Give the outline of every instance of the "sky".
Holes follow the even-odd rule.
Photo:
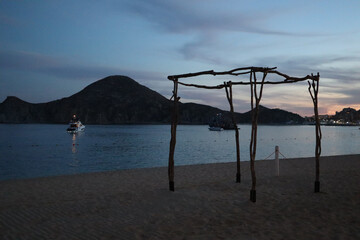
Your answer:
[[[346,107],[360,109],[360,0],[327,0],[284,1],[202,0],[76,0],[31,0],[0,0],[0,103],[8,96],[15,96],[32,103],[42,103],[70,96],[92,83],[109,75],[126,75],[170,99],[172,92],[173,83],[166,78],[171,75],[209,70],[225,71],[240,67],[276,67],[279,71],[295,77],[302,77],[312,73],[320,73],[319,107],[320,114],[332,114]],[[261,104],[270,108],[279,108],[306,116],[313,116],[313,107],[307,82],[285,85],[265,86]],[[195,102],[229,110],[224,89],[220,90],[197,89],[181,86],[178,91],[182,102]],[[236,86],[233,91],[235,112],[245,112],[250,110],[250,86]],[[217,85],[227,81],[247,81],[249,77],[243,76],[235,78],[206,76],[208,77],[184,79],[186,83]]]

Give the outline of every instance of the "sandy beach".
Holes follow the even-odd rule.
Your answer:
[[[22,180],[0,181],[0,239],[7,239],[360,239],[360,155],[322,157],[320,175],[321,193],[314,193],[314,158],[284,159],[280,161],[280,177],[274,176],[274,161],[256,161],[257,185],[257,203],[249,202],[250,180],[249,162],[241,162],[242,183],[235,183],[236,163],[211,164],[175,167],[175,192],[168,191],[167,168],[158,168],[127,170]]]

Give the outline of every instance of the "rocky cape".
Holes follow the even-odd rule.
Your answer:
[[[92,83],[79,92],[69,97],[45,103],[35,104],[26,102],[16,97],[7,97],[5,101],[0,104],[0,123],[67,123],[73,114],[77,114],[81,119],[84,124],[158,124],[171,122],[172,102],[168,99],[156,92],[138,83],[129,77],[116,75],[117,76],[110,76]],[[208,124],[212,117],[221,112],[228,120],[230,117],[230,113],[210,106],[192,103],[179,103],[179,124]],[[301,116],[279,109],[269,109],[261,106],[259,113],[259,123],[272,124],[280,124],[288,123],[301,124],[304,120]],[[235,113],[237,123],[251,123],[251,111],[244,113]]]

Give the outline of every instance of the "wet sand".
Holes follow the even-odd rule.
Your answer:
[[[320,173],[321,193],[314,193],[315,165],[314,158],[284,159],[280,161],[280,177],[274,176],[274,161],[256,161],[257,187],[257,203],[249,202],[251,180],[248,162],[241,162],[242,183],[235,183],[236,163],[207,164],[175,167],[175,192],[168,191],[167,168],[158,168],[127,170],[21,180],[0,181],[0,239],[360,239],[360,155],[321,157]]]

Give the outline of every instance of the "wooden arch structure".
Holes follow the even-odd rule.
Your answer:
[[[180,99],[178,95],[178,88],[179,84],[185,86],[206,89],[220,89],[225,88],[226,96],[230,106],[230,110],[232,118],[232,121],[235,131],[237,171],[236,176],[236,182],[241,182],[240,167],[240,156],[239,133],[234,114],[232,85],[250,85],[251,95],[252,125],[250,145],[250,165],[252,181],[252,186],[250,192],[250,200],[256,203],[256,185],[255,162],[257,143],[257,132],[259,107],[262,96],[264,85],[273,84],[285,84],[308,81],[308,90],[312,99],[314,107],[316,144],[315,149],[315,188],[314,192],[320,192],[319,167],[319,163],[321,151],[321,133],[319,116],[318,111],[318,95],[320,74],[315,75],[311,74],[301,78],[289,76],[276,70],[276,67],[271,68],[257,67],[244,67],[222,72],[216,72],[212,70],[185,74],[168,76],[169,80],[173,81],[173,94],[170,100],[173,100],[173,111],[171,129],[171,135],[168,167],[169,187],[170,191],[174,191],[174,157],[176,141],[176,132],[178,121],[178,103]],[[203,75],[210,75],[214,76],[221,75],[240,76],[245,75],[249,75],[249,81],[245,81],[234,82],[228,81],[216,86],[212,86],[184,83],[178,79],[195,77]],[[272,74],[280,76],[284,80],[280,81],[265,81],[268,74]],[[261,80],[257,78],[257,74],[262,74]]]

